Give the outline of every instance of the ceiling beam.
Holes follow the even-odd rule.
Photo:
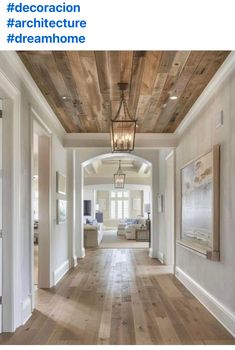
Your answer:
[[[142,163],[139,168],[138,170],[138,174],[141,175],[147,174],[146,173],[146,169],[147,171],[148,165],[146,163]]]
[[[111,149],[110,140],[110,133],[74,133],[72,134],[67,134],[64,136],[63,143],[64,147],[71,148],[94,148],[92,147]],[[137,134],[136,137],[135,148],[140,149],[152,149],[171,148],[175,148],[178,142],[176,134],[155,134],[147,133],[145,134]]]

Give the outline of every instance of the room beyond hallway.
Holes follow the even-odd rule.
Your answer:
[[[117,234],[117,229],[115,230],[103,230],[103,235],[101,243],[100,242],[99,248],[104,249],[121,249],[119,248],[126,249],[130,249],[137,248],[141,249],[150,247],[149,246],[149,242],[142,241],[138,241],[134,239],[127,239],[126,236]]]
[[[158,260],[149,258],[147,249],[96,249],[88,250],[85,258],[59,282],[57,286],[51,289],[37,290],[37,308],[28,322],[13,334],[8,333],[0,335],[0,344],[114,344],[235,344],[235,340],[207,310],[192,295],[173,275],[165,273],[165,268]]]

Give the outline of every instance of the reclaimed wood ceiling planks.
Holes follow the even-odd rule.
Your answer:
[[[230,51],[19,51],[18,54],[64,128],[69,133],[79,132],[88,133],[105,133],[109,132],[110,119],[115,115],[119,104],[120,94],[117,83],[121,81],[129,83],[129,88],[126,96],[130,113],[138,119],[138,133],[173,133],[179,125],[228,55]],[[176,95],[177,99],[171,100],[172,96]]]

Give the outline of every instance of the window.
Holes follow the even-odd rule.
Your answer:
[[[110,213],[111,219],[123,219],[129,217],[129,192],[127,191],[111,191],[110,196]]]

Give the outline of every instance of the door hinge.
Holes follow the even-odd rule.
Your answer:
[[[2,296],[0,296],[0,305],[2,305]]]
[[[3,236],[3,232],[4,231],[0,230],[0,238],[4,237]]]

